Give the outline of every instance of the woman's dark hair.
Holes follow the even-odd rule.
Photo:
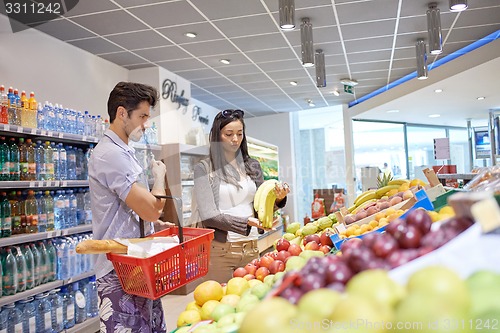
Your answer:
[[[212,169],[218,176],[226,182],[234,185],[240,187],[238,183],[240,179],[239,173],[225,160],[224,150],[221,138],[221,130],[228,124],[235,121],[240,121],[243,126],[243,138],[239,148],[236,154],[236,158],[237,162],[240,166],[244,166],[245,170],[248,175],[253,175],[253,172],[250,167],[250,157],[248,152],[248,148],[245,131],[246,126],[243,118],[244,112],[240,110],[227,109],[218,113],[214,119],[209,137],[210,144],[209,153]]]
[[[129,117],[131,112],[137,108],[140,103],[146,101],[153,107],[156,105],[158,98],[158,92],[154,87],[143,84],[131,82],[119,82],[110,93],[107,105],[110,123],[112,123],[116,117],[117,108],[121,106],[125,108]]]

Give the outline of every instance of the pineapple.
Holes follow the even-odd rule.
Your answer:
[[[389,175],[385,173],[382,173],[378,175],[377,180],[377,188],[381,188],[388,185],[389,182],[394,179],[393,178],[392,175]]]

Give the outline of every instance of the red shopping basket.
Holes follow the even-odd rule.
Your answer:
[[[211,241],[214,237],[214,229],[182,228],[184,241],[176,246],[151,257],[145,258],[138,258],[120,254],[108,253],[107,257],[113,264],[125,292],[151,299],[157,299],[178,288],[190,282],[207,274],[209,266],[210,250]],[[150,235],[156,237],[179,235],[179,227],[174,227]]]

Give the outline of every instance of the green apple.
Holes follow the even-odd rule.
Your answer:
[[[324,288],[320,288],[308,292],[301,297],[297,305],[300,313],[305,313],[311,316],[315,320],[320,320],[328,318],[332,315],[334,310],[341,298],[341,294],[339,292],[329,289]]]
[[[363,296],[373,301],[382,306],[393,307],[404,297],[406,292],[404,288],[389,277],[387,271],[380,269],[373,269],[361,272],[355,275],[346,285],[346,290],[349,294]]]
[[[270,287],[274,284],[274,275],[272,274],[270,274],[266,276],[263,280],[263,284],[264,284]]]
[[[229,313],[221,317],[217,322],[217,327],[219,328],[235,323],[236,319],[236,313]]]
[[[228,304],[220,303],[215,307],[211,313],[211,318],[215,321],[217,321],[224,316],[230,313],[234,313],[236,310],[234,307]]]
[[[296,270],[299,270],[305,265],[306,261],[304,258],[297,256],[292,256],[287,259],[286,264],[285,272]]]
[[[469,310],[471,301],[469,291],[466,284],[455,271],[443,266],[428,266],[412,274],[408,280],[407,289],[409,293],[414,293],[437,296],[439,298],[449,307],[455,308],[459,311],[466,312]]]
[[[254,306],[260,302],[259,298],[255,295],[254,295],[250,293],[247,294],[242,296],[239,301],[236,308],[237,312],[245,312],[249,310],[254,307]]]
[[[268,293],[271,289],[271,287],[266,283],[262,283],[251,288],[251,292],[252,294],[257,296],[260,300],[264,298]]]
[[[277,297],[272,297],[274,298],[267,299],[258,304],[251,310],[247,314],[243,320],[240,327],[239,333],[281,332],[292,331],[290,325],[291,320],[297,316],[298,312],[296,307],[283,298]]]

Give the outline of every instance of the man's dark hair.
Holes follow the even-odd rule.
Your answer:
[[[156,105],[158,98],[158,92],[154,87],[140,83],[128,82],[119,82],[110,93],[107,105],[110,123],[112,123],[116,117],[117,108],[120,106],[124,107],[127,111],[128,115],[137,108],[140,103],[146,101],[153,107]]]

